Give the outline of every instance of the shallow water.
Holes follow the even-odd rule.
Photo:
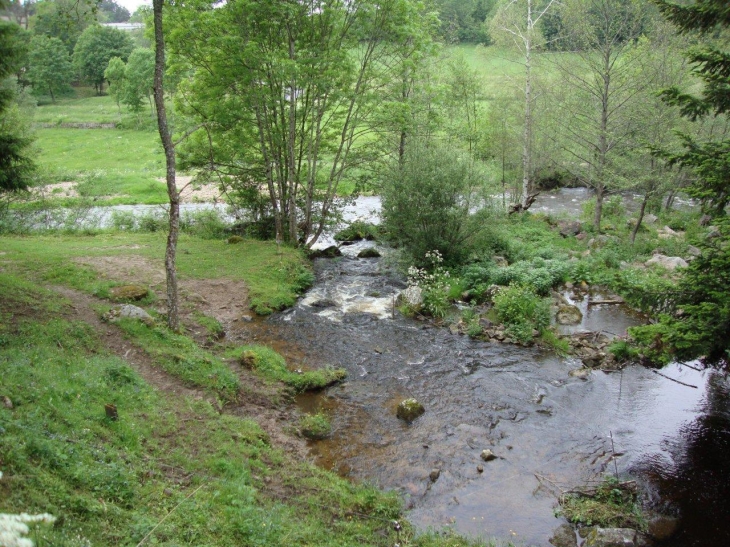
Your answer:
[[[693,482],[709,475],[719,494],[727,493],[727,467],[718,467],[715,436],[721,433],[726,444],[728,427],[708,434],[708,410],[727,408],[728,384],[716,374],[673,365],[661,373],[697,388],[686,387],[644,368],[632,367],[618,373],[593,372],[586,381],[567,375],[581,363],[529,348],[476,341],[392,313],[393,297],[404,287],[403,280],[384,267],[388,260],[352,258],[368,242],[342,248],[350,256],[314,262],[318,283],[294,308],[246,330],[230,333],[239,339],[270,343],[296,366],[336,365],[348,369],[348,381],[322,394],[303,396],[298,403],[304,412],[322,408],[330,414],[334,432],[331,438],[310,444],[316,463],[350,477],[375,482],[384,488],[397,490],[406,497],[410,520],[420,528],[450,526],[473,536],[512,538],[525,544],[544,545],[561,520],[553,515],[558,492],[599,478],[605,473],[635,473],[646,483],[654,504],[669,512],[681,510],[683,516],[682,545],[726,545],[730,539],[725,519],[728,515],[727,497],[711,501],[718,505],[713,522],[707,522],[708,511],[696,509],[689,492],[707,490]],[[591,313],[605,330],[618,334],[637,321],[614,306],[592,306]],[[405,397],[416,397],[427,409],[411,426],[395,418],[395,406]],[[483,463],[479,453],[489,447],[499,458]],[[709,447],[715,455],[709,459],[694,455]],[[440,477],[433,484],[429,478],[431,469],[440,469]],[[718,530],[700,539],[696,530]],[[703,516],[703,525],[692,519],[693,511]]]

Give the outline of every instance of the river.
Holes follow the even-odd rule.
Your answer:
[[[315,260],[316,284],[293,308],[263,321],[239,325],[229,334],[235,341],[267,343],[286,356],[294,367],[342,366],[348,370],[348,381],[321,394],[299,397],[301,411],[326,410],[334,430],[330,439],[310,443],[313,461],[346,477],[369,481],[403,494],[410,519],[419,529],[448,526],[471,536],[507,538],[524,545],[544,545],[563,520],[554,514],[558,492],[598,480],[607,473],[632,476],[641,483],[649,507],[679,517],[679,529],[667,546],[724,546],[730,544],[730,404],[730,384],[724,374],[673,364],[659,373],[640,367],[629,367],[618,373],[592,372],[586,381],[568,375],[581,363],[532,348],[483,342],[392,313],[393,298],[405,285],[384,259],[357,259],[356,253],[371,242],[344,247],[345,257]],[[591,306],[584,324],[620,335],[639,319],[615,306]],[[396,405],[405,397],[415,397],[425,405],[426,413],[409,425],[396,418]],[[379,204],[374,200],[351,211],[350,216],[367,217]],[[480,451],[488,448],[498,456],[493,462],[481,462]],[[438,468],[439,478],[433,483],[428,475]]]

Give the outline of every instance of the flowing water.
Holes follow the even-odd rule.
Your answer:
[[[346,367],[349,381],[322,394],[300,397],[302,411],[326,410],[332,419],[333,436],[310,445],[316,463],[348,477],[370,481],[402,493],[410,510],[409,519],[420,528],[450,526],[472,536],[511,538],[527,545],[544,545],[561,520],[553,515],[559,490],[582,485],[607,473],[635,473],[644,483],[654,505],[669,513],[681,511],[683,518],[676,545],[728,545],[728,495],[728,382],[721,374],[675,365],[662,370],[663,375],[697,387],[687,387],[639,366],[616,373],[592,372],[587,381],[572,377],[567,373],[581,364],[573,359],[563,359],[537,349],[477,341],[393,313],[393,298],[404,287],[403,280],[388,270],[386,259],[356,259],[356,253],[369,242],[343,248],[347,257],[316,260],[317,283],[294,308],[258,324],[252,331],[250,323],[230,334],[244,341],[269,343],[299,367],[330,365]],[[639,319],[619,311],[616,305],[592,306],[586,320],[618,335]],[[405,397],[415,397],[425,405],[426,413],[409,425],[396,418],[396,405]],[[498,459],[483,463],[479,454],[490,448]],[[428,476],[433,468],[441,471],[435,483]],[[715,510],[697,509],[699,503],[709,503]]]

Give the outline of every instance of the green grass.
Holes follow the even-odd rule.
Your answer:
[[[257,371],[265,378],[283,383],[291,387],[297,392],[322,389],[345,379],[346,373],[345,369],[328,367],[307,371],[290,371],[282,356],[266,346],[252,345],[237,348],[229,352],[227,356],[235,358],[244,366]]]
[[[79,96],[57,99],[55,103],[48,100],[43,100],[34,113],[34,122],[44,124],[79,123],[118,123],[122,120],[126,123],[135,123],[138,117],[136,114],[130,113],[125,105],[121,105],[121,113],[112,97],[107,95],[101,96]],[[142,111],[139,115],[140,118],[151,118],[149,105],[145,104]]]
[[[105,352],[96,332],[87,324],[67,319],[68,302],[27,280],[4,272],[0,272],[0,394],[12,402],[12,408],[0,404],[0,513],[50,513],[58,518],[54,526],[39,526],[30,533],[37,547],[135,546],[139,544],[172,546],[271,545],[342,547],[353,545],[385,547],[398,543],[415,547],[463,547],[485,545],[456,536],[431,533],[416,538],[403,516],[400,501],[394,493],[384,493],[371,486],[351,482],[280,452],[254,419],[219,413],[207,400],[185,398],[155,390],[123,361]],[[147,340],[156,333],[133,333],[136,343],[146,344],[147,351],[181,341],[165,337]],[[117,406],[118,420],[107,418],[104,407],[110,404]],[[396,532],[391,523],[400,520],[403,530]],[[194,351],[188,340],[181,347]]]
[[[180,238],[177,264],[180,277],[242,280],[247,284],[252,309],[262,315],[294,304],[299,293],[312,282],[313,278],[310,268],[300,251],[284,246],[278,249],[275,243],[249,240],[237,245],[229,245],[223,240],[209,240],[182,234]],[[0,237],[0,248],[7,253],[2,259],[12,262],[13,268],[36,280],[57,284],[63,284],[94,294],[104,295],[114,283],[109,280],[100,279],[92,269],[74,262],[75,257],[140,255],[159,263],[161,270],[167,236],[163,233],[138,233],[130,234],[115,232],[88,236],[76,235],[38,236],[30,238]]]

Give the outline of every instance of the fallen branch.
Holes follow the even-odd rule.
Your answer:
[[[689,384],[672,378],[657,371],[652,369],[650,369],[652,372],[665,378],[672,381],[684,386],[692,388],[698,389],[698,386]]]

